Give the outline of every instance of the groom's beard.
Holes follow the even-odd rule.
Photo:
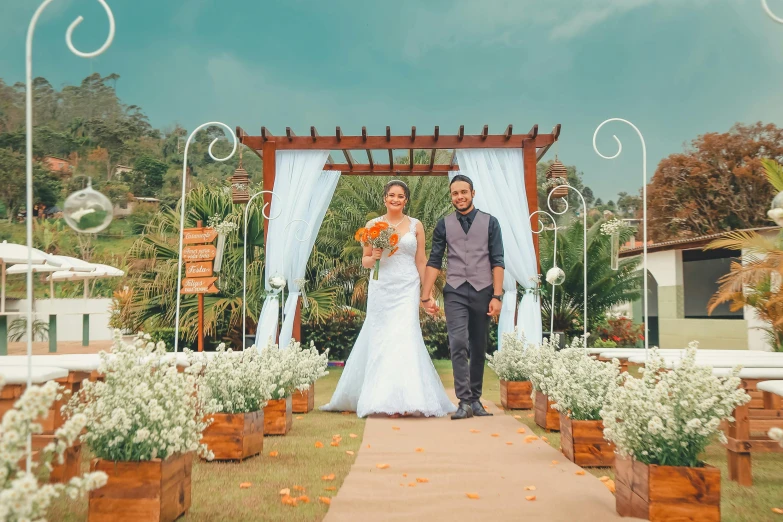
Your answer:
[[[464,213],[468,211],[473,207],[473,203],[472,199],[466,203],[460,205],[452,202],[453,207],[458,211],[462,213]]]

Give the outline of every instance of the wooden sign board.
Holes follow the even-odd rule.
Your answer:
[[[199,245],[193,246],[184,247],[182,252],[183,258],[185,262],[196,262],[211,261],[215,259],[217,252],[216,246],[211,245]]]
[[[216,281],[217,277],[201,277],[197,278],[187,278],[182,281],[182,285],[181,294],[193,294],[216,293],[219,291],[213,283]]]
[[[185,276],[189,278],[200,277],[209,277],[213,275],[213,267],[211,261],[207,261],[203,262],[194,262],[185,264]]]
[[[184,229],[183,234],[183,244],[188,244],[211,243],[218,235],[217,231],[213,228],[198,227],[200,228],[194,228]]]

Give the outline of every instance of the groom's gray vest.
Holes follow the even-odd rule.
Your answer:
[[[483,290],[492,284],[492,271],[489,253],[489,232],[490,214],[478,211],[467,234],[464,231],[455,212],[445,217],[446,238],[448,250],[447,259],[447,284],[456,289],[467,281],[476,290]]]

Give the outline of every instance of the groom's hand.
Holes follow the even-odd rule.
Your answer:
[[[502,303],[498,298],[493,298],[490,302],[489,306],[489,310],[487,315],[496,318],[498,317],[501,311],[502,307]]]

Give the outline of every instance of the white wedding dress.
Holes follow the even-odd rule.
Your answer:
[[[330,403],[320,409],[327,411],[355,411],[359,417],[375,414],[405,414],[431,416],[443,416],[456,410],[445,391],[424,344],[419,318],[420,278],[415,262],[417,246],[416,219],[410,218],[412,230],[400,238],[397,251],[390,258],[385,251],[380,262],[379,280],[374,280],[370,275],[366,318]]]

